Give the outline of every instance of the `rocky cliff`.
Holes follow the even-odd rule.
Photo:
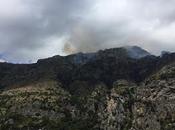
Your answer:
[[[2,77],[0,79],[1,88],[0,97],[0,129],[5,130],[88,130],[175,130],[175,57],[173,53],[164,55],[160,57],[151,56],[151,55],[138,59],[130,58],[126,52],[126,50],[122,48],[118,49],[112,49],[90,54],[77,54],[64,57],[56,56],[48,59],[40,60],[36,64],[26,65],[17,65],[4,63],[0,65],[0,73]]]

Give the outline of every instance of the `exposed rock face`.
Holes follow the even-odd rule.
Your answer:
[[[139,83],[152,74],[158,71],[162,67],[175,61],[175,53],[165,54],[163,56],[159,57],[148,55],[142,56],[142,53],[136,53],[144,58],[133,58],[130,56],[125,48],[113,48],[115,49],[110,49],[99,51],[96,53],[90,53],[86,54],[80,53],[74,55],[66,56],[67,57],[56,56],[46,59],[39,60],[36,64],[32,64],[24,65],[23,64],[17,65],[19,64],[0,63],[0,88],[17,87],[28,85],[32,82],[41,82],[47,80],[55,80],[62,83],[62,85],[66,87],[70,86],[73,82],[78,81],[87,82],[90,84],[96,84],[102,82],[110,88],[116,80],[123,79]]]
[[[163,68],[161,71],[150,78],[140,87],[137,87],[137,96],[134,107],[133,106],[134,120],[134,126],[136,130],[174,130],[175,128],[175,64],[173,64]]]
[[[31,129],[35,128],[36,129],[38,128],[39,124],[43,123],[47,123],[47,121],[58,120],[65,117],[65,111],[70,108],[69,107],[70,96],[69,93],[64,91],[57,83],[49,81],[49,82],[44,83],[40,83],[33,85],[26,86],[23,88],[18,88],[5,91],[0,93],[0,129],[18,129],[22,128],[24,129],[28,129],[28,127]],[[73,108],[70,109],[73,110]]]
[[[102,83],[96,84],[93,90],[88,91],[88,94],[84,95],[71,95],[68,91],[63,89],[61,85],[52,81],[48,81],[44,83],[39,83],[20,88],[2,91],[0,95],[0,112],[1,110],[0,119],[0,127],[2,130],[19,129],[25,129],[34,130],[41,129],[48,130],[52,129],[79,130],[85,129],[95,130],[99,129],[104,130],[171,130],[175,129],[175,87],[175,63],[164,68],[156,74],[152,76],[139,86],[131,82],[124,80],[117,80],[110,89]]]
[[[126,56],[124,59],[120,58],[119,53],[123,55],[125,54],[123,50],[118,51],[114,50],[99,51],[98,56],[88,56],[83,60],[84,55],[80,54],[78,55],[78,59],[73,60],[72,56],[68,57],[59,57],[57,56],[50,59],[42,60],[36,64],[26,65],[0,64],[0,73],[3,77],[0,77],[0,85],[5,88],[0,92],[0,130],[82,130],[175,130],[175,63],[173,63],[175,57],[174,54],[165,54],[161,57],[150,56],[140,59],[131,59]],[[137,82],[134,79],[140,78],[143,74],[143,81]],[[110,84],[107,83],[108,79],[111,80]],[[136,69],[134,71],[130,70],[134,68]],[[76,64],[72,63],[76,61]]]

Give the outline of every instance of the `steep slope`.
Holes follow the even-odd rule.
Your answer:
[[[20,88],[13,89],[1,92],[0,95],[0,129],[3,130],[11,130],[9,129],[17,130],[21,129],[24,130],[28,129],[31,130],[46,129],[48,130],[55,129],[56,126],[60,126],[56,128],[61,128],[63,124],[61,123],[65,120],[63,119],[69,118],[69,113],[70,115],[74,108],[73,105],[71,108],[70,99],[70,94],[62,89],[59,84],[56,83],[52,81],[47,81],[49,82],[45,82],[34,84],[33,84]]]
[[[59,83],[51,80],[49,81],[35,83],[25,86],[8,90],[5,90],[0,93],[0,129],[4,130],[17,129],[17,130],[21,129],[36,130],[40,129],[47,130],[56,130],[60,129],[67,130],[134,130],[175,130],[175,87],[175,64],[171,64],[164,67],[155,74],[146,79],[142,84],[138,86],[134,83],[126,80],[118,80],[113,83],[112,87],[108,87],[103,83],[94,84],[91,86],[86,82],[74,84],[74,87],[79,86],[78,88],[84,89],[85,93],[84,94],[78,93],[69,93],[66,88]],[[89,86],[91,89],[87,91],[85,86]]]
[[[47,80],[53,80],[57,82],[61,82],[65,87],[69,88],[71,84],[78,81],[85,82],[89,84],[93,84],[97,83],[102,82],[108,86],[111,87],[116,80],[123,79],[129,80],[138,83],[142,81],[150,75],[157,71],[165,65],[172,63],[175,59],[175,53],[165,54],[160,57],[149,55],[145,57],[137,59],[129,57],[126,48],[114,48],[110,49],[96,52],[98,53],[90,53],[86,54],[80,53],[64,57],[60,56],[56,56],[46,59],[39,60],[38,63],[25,65],[26,64],[18,64],[0,63],[0,88],[4,89],[5,88],[13,88],[23,86],[28,84],[32,82],[41,82]]]
[[[135,103],[134,102],[133,113],[134,117],[133,126],[136,130],[174,130],[175,128],[175,77],[175,63],[161,69],[158,73],[152,76],[148,79],[147,79],[143,85],[143,86],[137,88],[137,97]]]
[[[64,57],[56,56],[46,59],[39,60],[36,64],[18,64],[0,63],[0,85],[1,89],[0,96],[0,129],[3,130],[59,130],[175,130],[175,70],[175,53],[166,53],[159,57],[150,55],[143,51],[135,53],[143,58],[131,58],[131,56],[125,48],[115,48],[101,51],[94,53],[90,53],[86,54],[80,53]],[[140,49],[133,47],[134,48],[140,50]]]

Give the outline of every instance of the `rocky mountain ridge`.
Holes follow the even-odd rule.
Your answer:
[[[4,63],[0,65],[0,83],[1,87],[0,98],[0,129],[5,130],[73,130],[175,130],[175,74],[175,53],[167,53],[162,56],[158,57],[150,55],[142,58],[132,58],[128,56],[125,49],[117,48],[119,49],[114,49],[99,51],[95,59],[94,55],[86,56],[79,54],[71,55],[66,57],[56,56],[51,58],[40,60],[35,64],[25,65],[17,65]],[[75,63],[77,56],[74,55],[78,55],[78,62]]]
[[[98,53],[90,53],[86,54],[80,53],[67,56],[64,57],[60,56],[56,56],[46,59],[38,60],[38,62],[34,64],[20,64],[0,63],[0,88],[16,87],[22,86],[31,82],[38,82],[48,80],[55,80],[62,83],[63,85],[68,86],[74,82],[79,81],[87,82],[91,84],[102,82],[110,87],[117,79],[124,79],[132,81],[138,83],[142,81],[150,75],[154,73],[164,66],[170,63],[175,60],[175,53],[167,53],[162,56],[158,57],[152,55],[148,55],[141,58],[131,58],[125,48],[114,48],[110,49],[96,52]],[[140,48],[141,54],[139,55],[143,56],[142,53],[145,53],[147,51],[143,51]]]

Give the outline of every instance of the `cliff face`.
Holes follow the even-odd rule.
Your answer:
[[[0,73],[5,75],[1,79],[1,85],[5,88],[0,91],[0,129],[5,130],[59,130],[175,130],[175,73],[174,54],[167,54],[161,57],[150,56],[139,59],[128,58],[128,56],[122,58],[119,56],[126,54],[122,52],[108,50],[104,52],[100,52],[94,58],[94,54],[90,56],[82,62],[75,63],[74,58],[75,58],[77,62],[77,57],[73,55],[66,57],[61,57],[57,56],[49,59],[41,60],[36,64],[28,65],[23,65],[1,64],[1,69]],[[78,60],[84,59],[79,53]],[[142,76],[143,79],[138,81],[138,76]],[[110,83],[108,83],[108,79],[110,79]],[[133,73],[135,75],[129,75]]]
[[[97,53],[88,53],[86,54],[80,53],[64,57],[60,56],[56,56],[46,59],[39,60],[38,63],[25,65],[26,64],[18,64],[0,63],[0,88],[4,89],[18,87],[30,84],[32,82],[40,82],[48,80],[53,80],[62,83],[62,85],[69,88],[71,84],[77,81],[86,82],[89,84],[96,84],[102,82],[110,88],[116,80],[123,79],[138,83],[142,82],[146,78],[157,71],[164,66],[171,63],[175,60],[175,53],[165,54],[160,57],[149,55],[144,51],[140,50],[139,53],[137,47],[137,55],[141,55],[142,58],[132,58],[129,52],[124,48],[115,48],[96,52]]]
[[[134,125],[137,129],[152,130],[171,130],[175,129],[175,78],[175,64],[170,64],[172,65],[167,66],[162,69],[156,74],[152,76],[148,79],[145,82],[142,87],[137,87],[137,97],[133,107],[134,119]]]
[[[1,130],[14,129],[28,129],[35,130],[40,129],[49,130],[53,129],[78,130],[86,129],[99,130],[97,129],[106,130],[171,130],[175,129],[175,86],[175,64],[173,64],[163,68],[156,74],[147,79],[139,86],[131,82],[124,80],[115,81],[111,89],[102,83],[97,84],[93,86],[93,89],[87,91],[86,89],[80,91],[86,91],[84,95],[75,93],[72,94],[63,88],[61,84],[51,81],[44,82],[18,88],[2,91],[0,95],[0,125]],[[82,87],[88,84],[80,82],[76,84]]]

